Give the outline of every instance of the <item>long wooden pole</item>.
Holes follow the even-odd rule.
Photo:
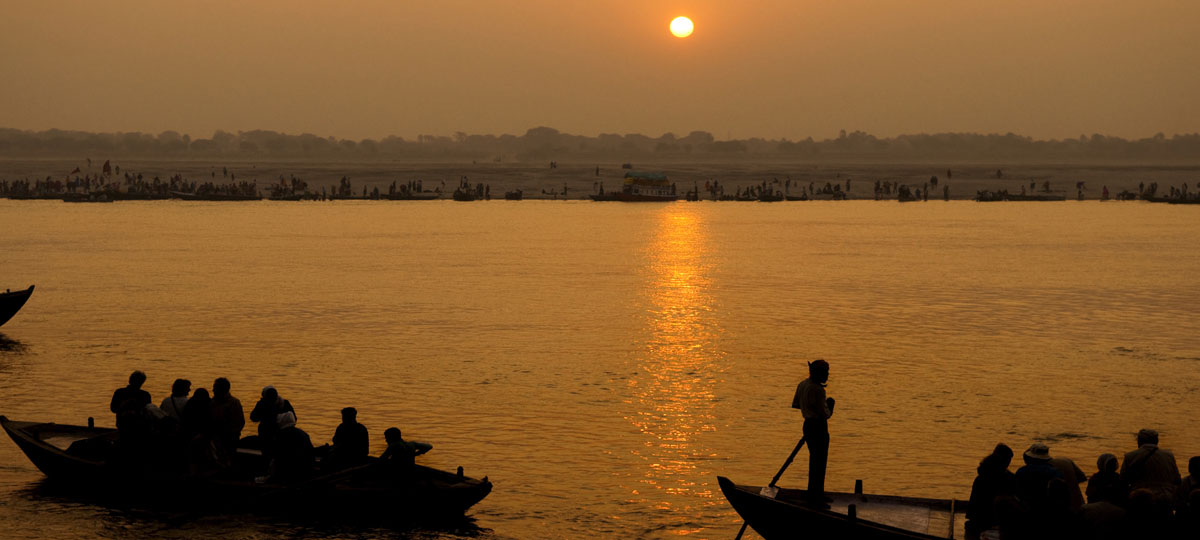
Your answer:
[[[800,450],[804,445],[806,441],[806,438],[802,437],[794,448],[785,462],[780,469],[767,486],[769,488],[773,488],[793,461]],[[741,540],[749,523],[744,521],[734,540]]]

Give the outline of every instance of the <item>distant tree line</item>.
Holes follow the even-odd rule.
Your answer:
[[[143,133],[96,133],[60,130],[31,131],[0,128],[0,158],[101,158],[281,160],[481,161],[528,162],[559,160],[588,161],[837,161],[841,160],[910,161],[1005,161],[1016,160],[1070,162],[1179,162],[1200,163],[1200,134],[1162,135],[1133,140],[1101,135],[1046,141],[1013,134],[940,133],[903,135],[883,139],[857,130],[824,140],[750,139],[716,140],[710,133],[696,130],[682,137],[669,132],[656,138],[638,134],[603,134],[593,137],[563,133],[548,127],[536,127],[521,135],[475,135],[459,132],[451,136],[419,135],[414,141],[395,136],[357,141],[305,134],[294,135],[264,130],[230,133],[218,130],[210,137],[197,139],[171,130],[154,135]]]

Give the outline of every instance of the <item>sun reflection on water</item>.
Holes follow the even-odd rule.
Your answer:
[[[708,467],[698,468],[716,456],[702,441],[703,433],[715,431],[714,417],[715,387],[721,375],[723,354],[716,345],[721,332],[714,309],[709,241],[703,218],[686,205],[675,204],[666,206],[659,215],[656,235],[647,247],[647,274],[644,281],[646,306],[643,343],[637,361],[637,375],[630,380],[632,414],[626,418],[645,436],[641,447],[636,453],[647,465],[636,480],[635,497],[661,511],[677,512],[683,522],[692,506],[715,504],[718,497],[707,478]],[[685,535],[700,531],[694,525],[681,523],[672,533]]]

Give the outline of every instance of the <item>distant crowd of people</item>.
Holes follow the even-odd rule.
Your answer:
[[[1173,453],[1158,446],[1158,432],[1144,428],[1137,435],[1137,448],[1125,454],[1119,464],[1116,455],[1104,453],[1097,460],[1097,471],[1089,477],[1069,458],[1051,456],[1048,445],[1034,443],[1022,456],[1024,463],[1015,473],[1008,471],[1014,452],[1006,444],[999,444],[979,465],[970,496],[966,527],[968,539],[1171,539],[1200,539],[1200,456],[1191,457],[1188,466],[1189,477],[1181,478]]]
[[[211,395],[205,387],[192,390],[188,379],[175,379],[170,394],[155,406],[149,393],[142,388],[147,376],[139,370],[129,376],[128,385],[114,391],[109,408],[115,414],[119,438],[116,456],[121,464],[199,476],[209,476],[233,469],[238,452],[260,452],[268,465],[259,477],[274,482],[286,482],[309,477],[321,471],[330,472],[369,463],[369,436],[367,428],[357,421],[357,410],[351,406],[341,410],[342,422],[336,429],[330,445],[314,448],[309,435],[298,426],[295,407],[272,386],[265,386],[249,415],[250,421],[257,423],[257,434],[242,438],[246,420],[241,401],[231,394],[230,381],[224,377],[214,380]],[[388,446],[378,462],[396,479],[408,479],[415,467],[415,457],[433,449],[429,444],[403,440],[399,429],[392,427],[383,433]]]

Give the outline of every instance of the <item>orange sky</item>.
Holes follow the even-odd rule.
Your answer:
[[[6,2],[0,42],[0,127],[159,132],[170,129],[205,137],[213,131],[263,129],[358,139],[392,134],[519,133],[540,124],[577,134],[711,131],[716,137],[822,138],[855,128],[879,135],[942,131],[1015,132],[1045,139],[1096,133],[1133,137],[1200,131],[1200,2],[1193,0],[563,0],[143,1],[139,0],[71,1]],[[668,34],[668,21],[680,13],[696,20],[696,34],[682,41]]]

